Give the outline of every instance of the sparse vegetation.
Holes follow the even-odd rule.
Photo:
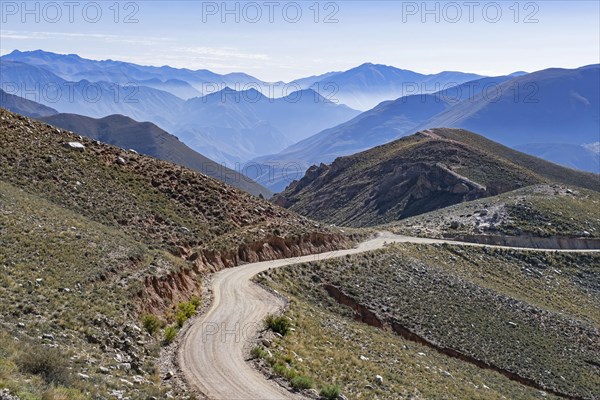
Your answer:
[[[300,375],[314,377],[317,388],[335,382],[348,397],[359,399],[412,397],[435,398],[529,399],[540,397],[540,391],[510,380],[494,371],[482,369],[391,332],[390,323],[394,321],[420,337],[540,382],[565,393],[586,397],[594,395],[598,380],[585,360],[598,358],[600,354],[591,343],[598,340],[600,277],[595,267],[600,261],[597,254],[548,253],[455,246],[401,244],[379,251],[265,272],[256,279],[287,295],[290,300],[286,315],[294,321],[296,333],[274,341],[273,347],[283,349],[274,353],[272,363],[286,365]],[[356,321],[357,311],[341,305],[323,289],[323,284],[332,284],[351,299],[372,312],[386,326],[387,331]],[[376,374],[385,377],[385,385],[374,384]]]
[[[155,316],[151,314],[145,314],[142,319],[142,323],[144,327],[144,328],[149,334],[154,335],[161,327],[161,321]]]
[[[195,314],[198,307],[201,301],[197,297],[187,302],[183,302],[178,304],[177,308],[176,317],[175,316],[177,325],[181,328],[185,322]]]
[[[561,185],[537,185],[506,193],[501,195],[460,204],[390,224],[386,228],[399,233],[419,236],[436,237],[478,234],[520,236],[584,238],[600,238],[600,192]]]
[[[251,353],[250,353],[253,358],[257,358],[266,359],[268,356],[268,354],[262,346],[256,346],[252,348]]]
[[[274,230],[292,247],[316,234],[320,246],[335,248],[349,244],[337,229],[319,228],[312,222],[191,170],[93,141],[0,109],[0,253],[0,333],[15,337],[22,343],[32,343],[24,351],[42,345],[70,355],[65,364],[74,378],[67,387],[53,387],[39,376],[28,372],[15,363],[20,350],[8,355],[0,345],[0,387],[7,387],[22,399],[59,398],[79,399],[72,389],[92,398],[109,398],[114,390],[121,391],[124,398],[164,397],[169,385],[159,386],[157,362],[161,341],[172,341],[181,325],[197,311],[198,300],[179,305],[179,301],[198,293],[204,274],[208,272],[201,254],[215,254],[229,265],[234,264],[240,247],[268,243]],[[82,151],[65,148],[65,142],[81,142],[86,148]],[[177,398],[186,398],[180,393],[174,393]],[[127,163],[116,162],[119,156]]]
[[[57,350],[40,346],[35,346],[20,354],[17,363],[22,372],[29,374],[40,376],[48,385],[67,386],[71,384],[73,379],[68,368],[68,362],[66,356]]]
[[[287,317],[283,316],[268,315],[265,319],[265,324],[267,328],[273,331],[282,335],[286,335],[289,333],[291,326],[291,321]]]
[[[175,339],[178,333],[178,328],[175,326],[168,326],[164,329],[163,342],[166,346],[167,345],[173,342]]]
[[[320,395],[324,398],[328,400],[336,400],[338,397],[340,393],[340,387],[337,385],[325,385],[327,386],[322,387],[320,391]]]
[[[314,386],[314,382],[312,378],[306,376],[300,375],[298,375],[291,379],[290,383],[293,388],[299,390],[304,390],[312,388]]]

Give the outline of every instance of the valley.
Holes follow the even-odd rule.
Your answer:
[[[68,3],[0,2],[0,400],[472,400],[600,400],[600,42],[600,4],[558,1],[533,3],[379,2],[106,2]]]

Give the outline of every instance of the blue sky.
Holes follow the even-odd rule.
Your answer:
[[[115,8],[115,1],[73,1],[69,7],[63,0],[52,2],[27,2],[2,0],[0,6],[0,52],[4,54],[15,49],[26,50],[42,49],[62,53],[74,53],[93,59],[115,59],[150,65],[169,65],[194,69],[205,68],[221,73],[243,71],[267,81],[287,80],[334,70],[344,70],[366,62],[380,63],[425,73],[434,73],[443,70],[458,70],[489,75],[498,75],[521,70],[532,71],[550,67],[575,67],[600,62],[600,1],[472,1],[440,2],[382,1],[293,2],[283,1],[229,2],[223,7],[224,2],[178,1],[151,1],[119,2]]]

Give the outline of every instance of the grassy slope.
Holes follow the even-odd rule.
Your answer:
[[[74,114],[59,114],[40,119],[55,126],[72,131],[102,142],[115,145],[125,149],[134,149],[143,154],[149,155],[162,160],[181,165],[213,177],[257,196],[261,194],[265,197],[270,197],[272,193],[255,182],[239,173],[223,166],[194,151],[172,135],[149,122],[137,122],[130,118],[120,115],[114,115],[99,119],[92,118]]]
[[[313,223],[209,177],[185,168],[76,136],[41,123],[0,110],[0,163],[4,166],[0,171],[0,179],[33,193],[40,194],[52,202],[102,224],[121,229],[136,239],[160,247],[170,249],[176,246],[202,246],[223,235],[239,234],[238,240],[246,236],[257,238],[264,233],[257,228],[279,229],[283,236],[315,231]],[[77,140],[87,147],[83,152],[66,149],[63,143]],[[127,163],[121,166],[117,161],[117,157],[123,157]]]
[[[132,380],[135,375],[143,376],[143,382],[135,388],[149,395],[157,395],[161,392],[156,386],[157,379],[154,362],[158,354],[151,337],[133,328],[139,322],[134,301],[140,288],[139,278],[157,267],[179,268],[183,262],[159,250],[150,250],[121,231],[102,225],[0,181],[0,236],[2,251],[0,255],[0,296],[3,300],[0,304],[0,345],[0,387],[7,387],[22,398],[39,399],[44,393],[51,399],[48,382],[23,366],[23,359],[47,351],[48,345],[57,346],[61,353],[50,359],[49,370],[60,370],[61,363],[72,371],[57,373],[58,378],[52,378],[52,384],[73,389],[69,398],[77,398],[75,393],[87,393],[90,397],[121,389],[124,384],[119,379]],[[133,367],[129,372],[122,368],[125,361]],[[99,367],[109,368],[110,373],[105,377]],[[91,377],[82,380],[80,373]],[[121,363],[115,357],[123,358]]]
[[[366,350],[360,348],[364,342],[377,360],[377,368],[394,382],[382,389],[381,398],[395,398],[417,391],[427,398],[442,398],[449,382],[440,378],[438,368],[447,369],[454,377],[451,384],[467,386],[477,378],[476,385],[486,384],[493,391],[477,391],[473,398],[532,398],[539,392],[507,380],[497,374],[475,369],[454,359],[434,362],[435,368],[414,370],[414,363],[395,360],[415,357],[401,350],[400,346],[407,343],[412,350],[416,345],[386,333],[386,340],[400,348],[387,348],[388,355],[382,357],[382,348],[374,345],[383,334],[363,325],[359,337],[354,332],[360,327],[340,316],[352,316],[351,310],[335,306],[322,287],[323,282],[334,285],[385,320],[393,318],[412,331],[433,342],[459,351],[565,392],[588,398],[600,395],[598,371],[586,361],[597,362],[600,358],[597,344],[600,339],[600,277],[595,267],[600,261],[597,255],[547,254],[440,246],[410,245],[406,244],[363,255],[287,268],[265,274],[259,279],[293,298],[289,313],[297,321],[298,331],[282,341],[284,349],[302,349],[302,358],[310,359],[310,364],[299,366],[304,373],[318,376],[321,381],[339,381],[348,394],[364,393],[363,387],[375,371],[369,363],[359,363],[355,359]],[[336,356],[312,347],[313,343],[330,334],[336,339],[338,346],[353,351]],[[321,322],[315,329],[308,329],[304,311],[316,314]],[[448,393],[450,398],[464,398],[459,389]],[[435,351],[421,349],[426,355]],[[465,373],[470,379],[456,377]],[[324,305],[327,311],[317,311]],[[405,382],[404,375],[412,376]]]
[[[165,289],[159,325],[176,323],[176,299],[197,294],[199,283],[194,281],[207,271],[196,271],[187,281],[174,274],[198,267],[178,256],[182,248],[191,251],[198,250],[237,249],[239,244],[259,242],[275,235],[292,240],[314,232],[327,234],[330,230],[248,194],[188,169],[76,136],[39,122],[0,109],[0,296],[0,387],[8,387],[24,399],[77,399],[82,393],[85,398],[111,397],[114,389],[133,399],[146,399],[150,396],[164,397],[165,388],[159,386],[156,363],[163,334],[162,327],[151,335],[141,330],[143,319],[141,314],[145,278],[154,277]],[[82,142],[86,148],[82,152],[66,148],[64,144],[72,141]],[[176,289],[188,291],[187,296],[171,296]],[[44,368],[34,368],[25,359],[32,358]],[[57,354],[48,354],[49,348],[57,348]],[[117,162],[121,156],[126,164]]]

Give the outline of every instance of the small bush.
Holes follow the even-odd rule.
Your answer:
[[[17,360],[17,364],[22,372],[39,376],[43,378],[46,383],[64,386],[68,386],[72,378],[68,367],[68,363],[65,355],[57,350],[39,346],[27,348],[26,352],[22,353]]]
[[[254,358],[259,358],[264,359],[268,357],[268,353],[260,346],[255,346],[251,351],[251,356]]]
[[[285,365],[280,363],[278,363],[274,365],[273,369],[275,373],[291,381],[293,379],[297,376],[296,372],[292,369]]]
[[[169,326],[165,328],[164,333],[163,343],[167,345],[173,342],[177,336],[178,330],[176,326]]]
[[[160,329],[161,325],[161,321],[155,316],[150,314],[147,314],[142,317],[142,323],[144,328],[149,334],[153,335]]]
[[[268,315],[265,319],[265,324],[267,328],[282,335],[285,335],[289,333],[291,327],[291,323],[287,317],[281,316],[278,317],[273,315]]]
[[[178,327],[182,327],[185,322],[190,318],[195,315],[197,308],[200,304],[200,300],[198,298],[194,298],[188,302],[183,302],[178,305],[176,315],[176,320]]]
[[[302,375],[301,375],[294,377],[291,381],[291,386],[295,389],[300,390],[304,390],[312,388],[314,384],[313,380],[309,377]]]
[[[328,400],[335,400],[339,397],[340,391],[340,387],[337,385],[329,385],[322,387],[320,393],[321,396]]]

